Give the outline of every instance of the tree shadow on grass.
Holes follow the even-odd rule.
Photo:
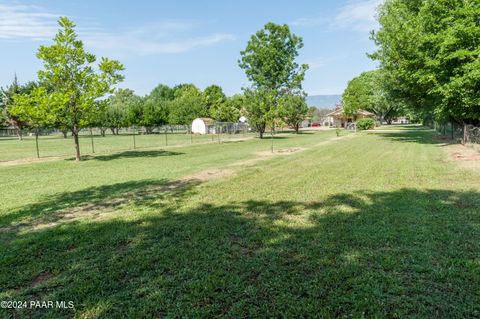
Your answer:
[[[383,137],[391,141],[396,142],[416,143],[425,144],[431,144],[439,146],[443,146],[448,145],[455,142],[451,140],[441,139],[436,136],[434,131],[430,130],[422,130],[418,129],[409,131],[407,130],[399,132],[377,132],[365,133],[368,134]]]
[[[164,179],[157,180],[152,179],[150,180],[132,181],[99,186],[73,192],[67,192],[53,195],[47,197],[41,202],[26,206],[9,214],[4,215],[0,215],[0,225],[4,231],[16,229],[29,229],[36,228],[40,225],[56,224],[60,221],[64,222],[68,219],[75,219],[79,217],[92,217],[92,212],[99,216],[103,210],[114,210],[133,202],[137,208],[142,205],[150,206],[157,205],[167,197],[172,197],[179,198],[188,194],[193,194],[193,188],[201,182],[194,180],[185,180],[171,181]]]
[[[168,151],[162,150],[131,150],[105,155],[82,155],[82,161],[93,160],[103,161],[107,161],[126,158],[134,158],[153,157],[151,158],[157,157],[170,156],[181,155],[185,153],[179,152]],[[75,160],[75,158],[68,158],[69,161]]]
[[[316,202],[274,201],[254,201],[232,202],[221,205],[206,203],[180,205],[176,202],[157,206],[154,198],[132,200],[129,207],[138,217],[109,220],[73,222],[40,231],[18,233],[6,243],[9,247],[0,261],[0,286],[5,287],[1,299],[20,300],[73,300],[76,309],[9,310],[12,315],[27,317],[33,314],[60,317],[82,316],[107,317],[326,317],[476,317],[480,312],[479,296],[480,270],[478,255],[480,248],[480,193],[473,191],[399,189],[393,192],[361,192],[336,194]],[[42,205],[67,205],[71,199],[65,195]],[[174,197],[185,204],[189,193],[181,192]],[[101,199],[101,195],[92,195],[90,199]],[[48,280],[38,283],[40,275]],[[149,214],[142,214],[147,207]]]

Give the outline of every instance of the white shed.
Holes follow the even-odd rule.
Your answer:
[[[209,118],[197,118],[193,120],[191,129],[192,133],[199,134],[207,134],[213,129],[215,122],[213,119]]]

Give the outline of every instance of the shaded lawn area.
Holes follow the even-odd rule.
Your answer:
[[[191,163],[189,148],[181,149],[182,155],[160,156],[166,168],[162,178],[152,173],[160,167],[144,168],[151,177],[134,180],[113,181],[107,170],[102,177],[110,183],[40,195],[34,202],[18,200],[22,204],[0,214],[2,254],[0,261],[0,300],[74,300],[75,309],[61,310],[55,309],[2,312],[10,317],[77,317],[81,318],[112,317],[356,317],[445,317],[480,317],[480,173],[459,169],[446,159],[442,144],[416,141],[432,139],[432,132],[427,130],[407,131],[404,141],[388,136],[363,134],[314,147],[325,135],[317,134],[294,137],[281,143],[310,144],[310,148],[294,155],[280,156],[239,169],[232,177],[206,182],[192,180],[176,181],[175,174],[167,175],[168,162]],[[108,165],[128,165],[132,162],[151,161],[150,157],[133,158],[121,156],[110,161],[91,161],[81,164],[98,166],[97,175]],[[254,141],[227,145],[247,157],[247,147],[255,148]],[[58,164],[44,163],[31,166],[55,169],[75,164],[64,160]],[[230,161],[216,161],[216,166],[226,166]],[[44,171],[38,169],[37,178],[41,179]]]

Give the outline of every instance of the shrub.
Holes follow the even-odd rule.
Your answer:
[[[357,121],[357,128],[360,130],[366,130],[373,129],[375,126],[375,122],[373,119],[369,118],[363,118]]]

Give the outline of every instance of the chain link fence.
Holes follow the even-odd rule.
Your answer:
[[[479,144],[480,146],[480,127],[476,127],[472,125],[465,125],[464,130],[464,143],[467,144]]]
[[[461,125],[450,122],[445,123],[435,123],[434,127],[438,135],[446,139],[450,139],[456,142],[466,144],[480,145],[480,127],[472,125]]]
[[[238,123],[218,122],[208,134],[192,134],[190,125],[169,125],[144,127],[108,128],[101,127],[83,128],[79,133],[80,148],[82,156],[111,153],[115,152],[149,148],[159,148],[192,144],[211,143],[220,143],[252,137],[255,135],[246,124]],[[71,132],[48,128],[35,130],[31,129],[24,129],[20,132],[12,128],[2,128],[0,132],[0,161],[20,160],[41,157],[66,157],[74,155],[74,146]]]

